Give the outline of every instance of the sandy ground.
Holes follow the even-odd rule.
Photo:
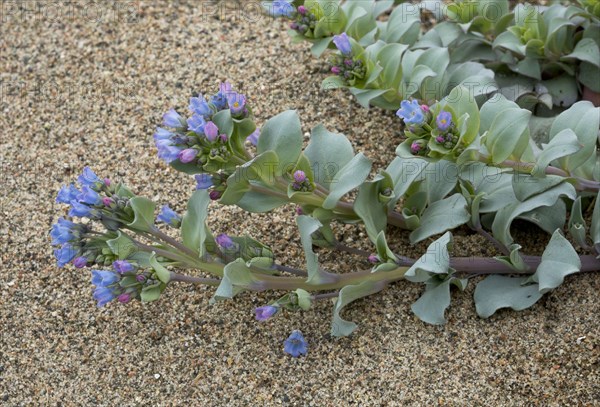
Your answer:
[[[327,65],[309,56],[307,44],[291,45],[282,24],[248,10],[223,9],[219,18],[199,2],[150,3],[145,1],[101,2],[84,7],[36,1],[3,1],[0,31],[1,138],[0,295],[0,406],[47,406],[310,405],[494,405],[593,405],[600,400],[600,280],[594,275],[574,276],[527,312],[502,311],[486,321],[475,316],[471,285],[466,293],[455,293],[445,327],[427,326],[412,315],[409,305],[419,297],[422,287],[404,282],[350,306],[345,316],[361,325],[350,338],[334,339],[329,334],[331,303],[323,302],[308,313],[285,313],[266,323],[255,322],[252,310],[278,294],[243,294],[237,301],[209,305],[212,289],[180,285],[170,288],[158,303],[95,308],[88,271],[56,268],[47,231],[63,209],[54,203],[55,191],[89,164],[97,173],[127,181],[134,190],[181,210],[194,186],[193,180],[166,167],[156,158],[151,136],[163,113],[173,106],[185,111],[188,97],[195,91],[213,92],[219,80],[227,78],[247,93],[260,122],[285,109],[298,109],[306,132],[318,122],[350,136],[356,149],[364,152],[380,166],[391,158],[399,137],[398,122],[390,113],[363,110],[344,92],[323,93],[318,90]],[[246,231],[273,246],[281,263],[301,266],[303,261],[294,227],[293,208],[285,208],[268,215],[247,215],[239,209],[211,206],[211,225],[216,232]],[[301,329],[310,343],[308,357],[293,359],[284,353],[282,342],[293,329]],[[492,250],[477,237],[461,232],[456,238],[456,255],[493,254]],[[324,266],[343,271],[367,267],[365,260],[323,253]],[[411,255],[422,254],[425,246],[409,247],[406,232],[391,233],[393,249]],[[335,229],[340,238],[354,244],[366,244],[362,229],[346,226]],[[525,231],[517,234],[534,254],[548,237]]]

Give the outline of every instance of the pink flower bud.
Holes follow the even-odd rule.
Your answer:
[[[131,295],[128,293],[124,293],[118,296],[118,300],[119,302],[124,304],[129,302],[131,299]]]
[[[341,72],[340,68],[336,66],[334,66],[331,68],[331,72],[337,75],[338,74]]]
[[[372,253],[369,257],[368,255],[368,261],[371,263],[378,263],[379,261],[379,260],[378,256],[377,256],[373,254]]]

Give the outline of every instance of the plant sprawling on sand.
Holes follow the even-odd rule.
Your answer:
[[[293,36],[313,42],[313,53],[320,54],[332,46],[332,74],[322,86],[349,88],[361,104],[395,109],[405,136],[388,166],[373,172],[371,159],[354,150],[346,136],[329,132],[321,125],[314,128],[305,149],[299,118],[295,111],[282,112],[257,129],[248,99],[225,82],[212,97],[191,97],[188,119],[171,109],[154,135],[159,157],[176,170],[195,176],[196,188],[183,215],[164,205],[156,217],[156,202],[135,194],[123,184],[99,177],[87,166],[76,184],[61,187],[56,201],[69,205],[68,218],[60,218],[50,232],[59,266],[92,267],[93,294],[100,307],[110,302],[155,301],[173,281],[216,286],[214,300],[229,299],[244,291],[285,290],[284,296],[256,309],[256,318],[263,322],[284,310],[308,310],[314,301],[334,298],[332,335],[349,335],[357,325],[340,317],[342,309],[353,300],[376,293],[400,278],[425,285],[425,292],[411,308],[424,322],[444,324],[452,285],[463,291],[473,276],[489,275],[477,284],[474,295],[477,313],[485,319],[501,308],[526,309],[563,282],[566,275],[584,271],[600,271],[600,161],[598,155],[600,109],[580,96],[594,91],[600,63],[598,6],[588,1],[577,6],[538,8],[521,4],[510,12],[507,0],[459,2],[447,5],[446,19],[422,35],[417,7],[401,3],[388,13],[394,1],[350,2],[307,0],[301,4],[278,1],[269,10],[290,19]],[[296,220],[306,259],[305,270],[278,264],[270,247],[249,236],[231,236],[211,231],[206,222],[210,200],[255,212],[268,212],[283,205],[296,204]],[[465,226],[487,238],[502,255],[493,258],[453,257],[451,230]],[[542,256],[525,255],[510,231],[515,219],[530,221],[552,236]],[[340,274],[322,269],[314,246],[362,255],[372,268]],[[388,226],[409,230],[411,243],[430,241],[429,249],[417,260],[391,251],[385,234]],[[335,221],[363,226],[374,248],[363,250],[347,247],[336,239],[332,226]],[[306,340],[296,331],[286,340],[285,351],[295,356],[306,353]],[[183,275],[184,270],[200,270],[204,276]],[[71,218],[88,218],[77,224]]]

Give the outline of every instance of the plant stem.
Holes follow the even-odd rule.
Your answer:
[[[384,285],[403,279],[405,274],[409,267],[402,266],[390,271],[374,273],[368,270],[344,274],[329,274],[330,280],[321,283],[307,282],[305,278],[274,276],[261,274],[252,276],[254,281],[244,288],[255,291],[276,290],[287,290],[291,291],[299,288],[314,292],[323,291],[338,290],[346,286],[360,283],[364,281],[371,281],[380,283]],[[524,261],[530,267],[525,271],[518,271],[503,263],[493,258],[471,257],[450,258],[450,266],[460,273],[472,275],[502,274],[532,275],[541,262],[541,256],[523,256]],[[582,265],[580,272],[600,271],[600,261],[593,255],[582,255],[580,258]],[[178,280],[193,283],[205,284],[201,278],[178,275]],[[316,294],[315,298],[330,298],[336,296],[334,292],[324,294]],[[216,285],[216,279],[208,279],[211,285]]]
[[[193,258],[198,258],[199,256],[198,252],[194,251],[195,250],[190,249],[175,239],[169,236],[155,227],[152,227],[150,233],[155,236],[174,247]]]
[[[493,244],[496,248],[498,250],[503,254],[506,256],[510,256],[510,250],[503,244],[482,228],[481,225],[476,225],[478,226],[474,228],[475,231],[486,239]]]
[[[282,271],[299,276],[305,277],[309,275],[303,270],[297,269],[283,265],[273,264],[273,268],[279,271]]]
[[[203,278],[197,277],[184,275],[172,272],[170,274],[170,281],[175,282],[183,282],[197,284],[202,284],[212,286],[217,286],[221,283],[220,279]]]
[[[336,292],[327,293],[312,295],[311,298],[313,300],[319,300],[324,299],[335,298],[339,296],[339,291],[334,291]]]
[[[574,186],[578,191],[598,192],[600,189],[600,182],[589,180],[579,177],[572,176],[567,172],[559,168],[549,166],[545,169],[545,173],[549,175],[555,175],[567,178],[572,178],[578,183]],[[529,174],[531,174],[537,164],[510,160],[506,160],[496,165],[496,166],[502,168],[511,168],[518,172]],[[487,164],[490,160],[490,156],[481,153],[479,156],[480,161]]]

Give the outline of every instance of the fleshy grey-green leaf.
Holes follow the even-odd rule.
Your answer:
[[[545,293],[559,286],[567,275],[580,271],[581,267],[581,262],[577,253],[568,240],[563,237],[559,230],[556,230],[542,255],[542,260],[535,273],[532,277],[533,281],[538,282],[540,292]]]
[[[487,318],[492,315],[499,309],[509,307],[517,311],[528,308],[535,304],[542,296],[539,290],[538,284],[522,285],[527,281],[527,277],[519,277],[515,278],[497,275],[493,275],[488,277],[477,285],[474,294],[477,314],[483,318]]]

